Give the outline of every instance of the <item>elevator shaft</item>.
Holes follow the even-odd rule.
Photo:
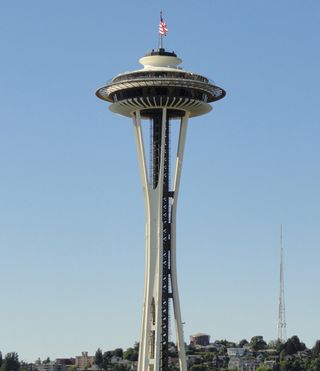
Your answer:
[[[161,345],[160,350],[161,370],[168,370],[168,353],[169,331],[169,299],[173,297],[171,292],[170,294],[171,275],[171,232],[170,209],[170,202],[169,198],[170,192],[170,126],[169,114],[165,122],[164,151],[163,171],[162,198],[162,272],[161,283],[162,287],[161,298]],[[159,180],[161,159],[161,137],[163,121],[162,118],[162,110],[159,110],[159,112],[154,114],[151,120],[152,140],[151,146],[152,146],[152,173],[153,189],[157,188]]]

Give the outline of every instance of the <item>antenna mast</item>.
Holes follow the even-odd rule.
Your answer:
[[[283,259],[283,242],[282,223],[280,226],[280,289],[279,298],[278,319],[278,338],[281,342],[285,342],[286,340],[286,328],[285,307],[284,285]]]

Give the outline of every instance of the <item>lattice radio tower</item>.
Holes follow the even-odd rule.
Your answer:
[[[283,240],[282,225],[281,223],[280,230],[280,287],[279,298],[278,319],[278,338],[281,342],[285,342],[286,340],[286,327],[285,306],[284,284],[283,258]]]

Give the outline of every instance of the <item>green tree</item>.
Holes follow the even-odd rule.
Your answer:
[[[285,360],[285,359],[287,355],[287,353],[285,349],[283,349],[280,353],[279,355],[280,361]]]
[[[10,353],[7,353],[2,363],[1,367],[1,371],[18,371],[20,368],[20,364],[18,354],[14,352]]]
[[[3,360],[2,357],[2,353],[0,350],[0,369],[2,364]]]
[[[278,353],[281,352],[281,351],[284,347],[284,343],[282,343],[280,339],[275,339],[277,340],[271,340],[268,344],[268,348],[276,350]]]
[[[241,339],[238,345],[238,347],[242,347],[241,348],[245,345],[249,343],[248,342],[246,339],[242,339],[242,341]]]
[[[289,360],[283,360],[281,361],[280,362],[280,371],[290,371],[291,369],[291,361]]]
[[[48,357],[41,363],[45,364],[49,364],[51,362],[49,357]]]
[[[138,351],[139,351],[139,342],[135,342],[134,345],[134,347],[133,348]]]
[[[302,360],[297,359],[293,361],[292,368],[290,371],[303,371],[305,370],[304,361]]]
[[[41,365],[41,360],[39,357],[35,362],[36,365]]]
[[[288,359],[280,362],[280,371],[305,371],[305,368],[303,362],[297,359],[290,360],[292,359]]]
[[[307,371],[320,371],[320,358],[314,358],[316,359],[312,359],[307,367]]]
[[[111,359],[113,355],[113,352],[109,351],[107,351],[103,353],[103,357],[102,368],[105,370],[107,370],[108,367],[111,363]]]
[[[313,357],[317,357],[320,356],[320,340],[317,340],[313,348],[312,349],[312,355]]]
[[[214,354],[210,352],[206,352],[201,354],[203,358],[204,363],[205,362],[212,363],[214,356]]]
[[[99,348],[98,348],[95,354],[95,357],[94,362],[97,366],[102,367],[103,361],[103,357],[102,350]]]
[[[228,344],[228,341],[226,339],[222,339],[218,341],[217,342],[225,346],[229,345]]]
[[[260,350],[265,349],[267,345],[263,338],[263,336],[255,336],[251,338],[250,345],[252,349],[252,350],[256,351]]]
[[[304,343],[300,342],[300,341],[299,337],[295,335],[288,339],[285,345],[284,349],[285,349],[287,354],[290,355],[292,355],[298,352],[298,351],[302,351],[306,349],[306,347]]]
[[[256,371],[269,371],[273,370],[268,366],[264,365],[259,366],[257,369],[256,367]]]
[[[123,358],[130,361],[137,361],[138,359],[138,351],[136,349],[132,348],[128,348],[123,354]]]
[[[114,354],[116,357],[123,358],[123,349],[121,348],[116,348],[113,353],[114,353]]]

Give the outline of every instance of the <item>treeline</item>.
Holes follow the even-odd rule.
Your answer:
[[[116,348],[115,350],[102,352],[102,351],[99,347],[95,354],[95,358],[94,363],[100,368],[106,370],[119,371],[128,370],[124,365],[112,363],[114,357],[115,358],[122,359],[134,362],[138,360],[139,348],[139,343],[135,343],[134,346],[129,348],[125,351],[121,348]]]
[[[246,349],[245,353],[241,358],[246,360],[259,359],[260,365],[256,367],[256,371],[320,371],[320,340],[317,340],[314,346],[309,350],[304,343],[297,336],[293,336],[285,342],[277,340],[267,343],[262,336],[253,336],[250,341],[243,339],[238,343],[230,342],[226,340],[221,340],[216,342],[225,347],[208,352],[201,349],[193,349],[189,347],[187,354],[201,355],[202,358],[197,360],[191,367],[189,371],[205,371],[209,370],[213,371],[224,370],[228,370],[228,363],[230,358],[227,354],[227,348],[237,347]],[[272,361],[272,366],[268,365],[268,361]]]
[[[262,336],[255,336],[251,338],[250,342],[244,339],[237,343],[222,340],[215,342],[224,346],[216,350],[208,351],[187,347],[187,355],[196,354],[201,356],[196,363],[191,366],[190,371],[225,370],[228,363],[227,348],[232,347],[245,347],[250,350],[251,357],[260,357],[260,366],[256,368],[256,371],[320,371],[320,340],[317,340],[314,346],[310,350],[297,336],[293,336],[285,342],[277,340],[266,343]],[[134,346],[124,350],[120,348],[103,352],[99,347],[95,353],[94,362],[99,368],[108,371],[126,371],[130,368],[128,362],[119,362],[119,360],[124,360],[134,362],[138,361],[139,349],[139,343],[135,343]],[[41,362],[38,360],[35,365],[28,364],[19,360],[18,352],[7,353],[4,358],[0,350],[0,371],[31,371],[36,369],[36,365]],[[175,344],[170,343],[170,356],[175,359],[178,356]],[[277,359],[276,364],[271,368],[263,363],[269,359]],[[51,360],[47,358],[43,363],[47,363]],[[215,360],[221,361],[221,364],[214,363]],[[173,370],[178,368],[172,367]]]
[[[29,368],[27,364],[23,362],[20,362],[19,359],[18,353],[15,352],[7,353],[3,359],[3,356],[1,350],[0,353],[0,371],[25,371],[29,370]]]
[[[274,347],[279,357],[279,363],[275,366],[273,371],[320,371],[320,340],[317,340],[314,346],[309,350],[304,343],[299,340],[298,336],[293,336],[283,343],[279,341],[273,342]],[[262,366],[257,369],[257,371],[266,371],[269,369]]]

